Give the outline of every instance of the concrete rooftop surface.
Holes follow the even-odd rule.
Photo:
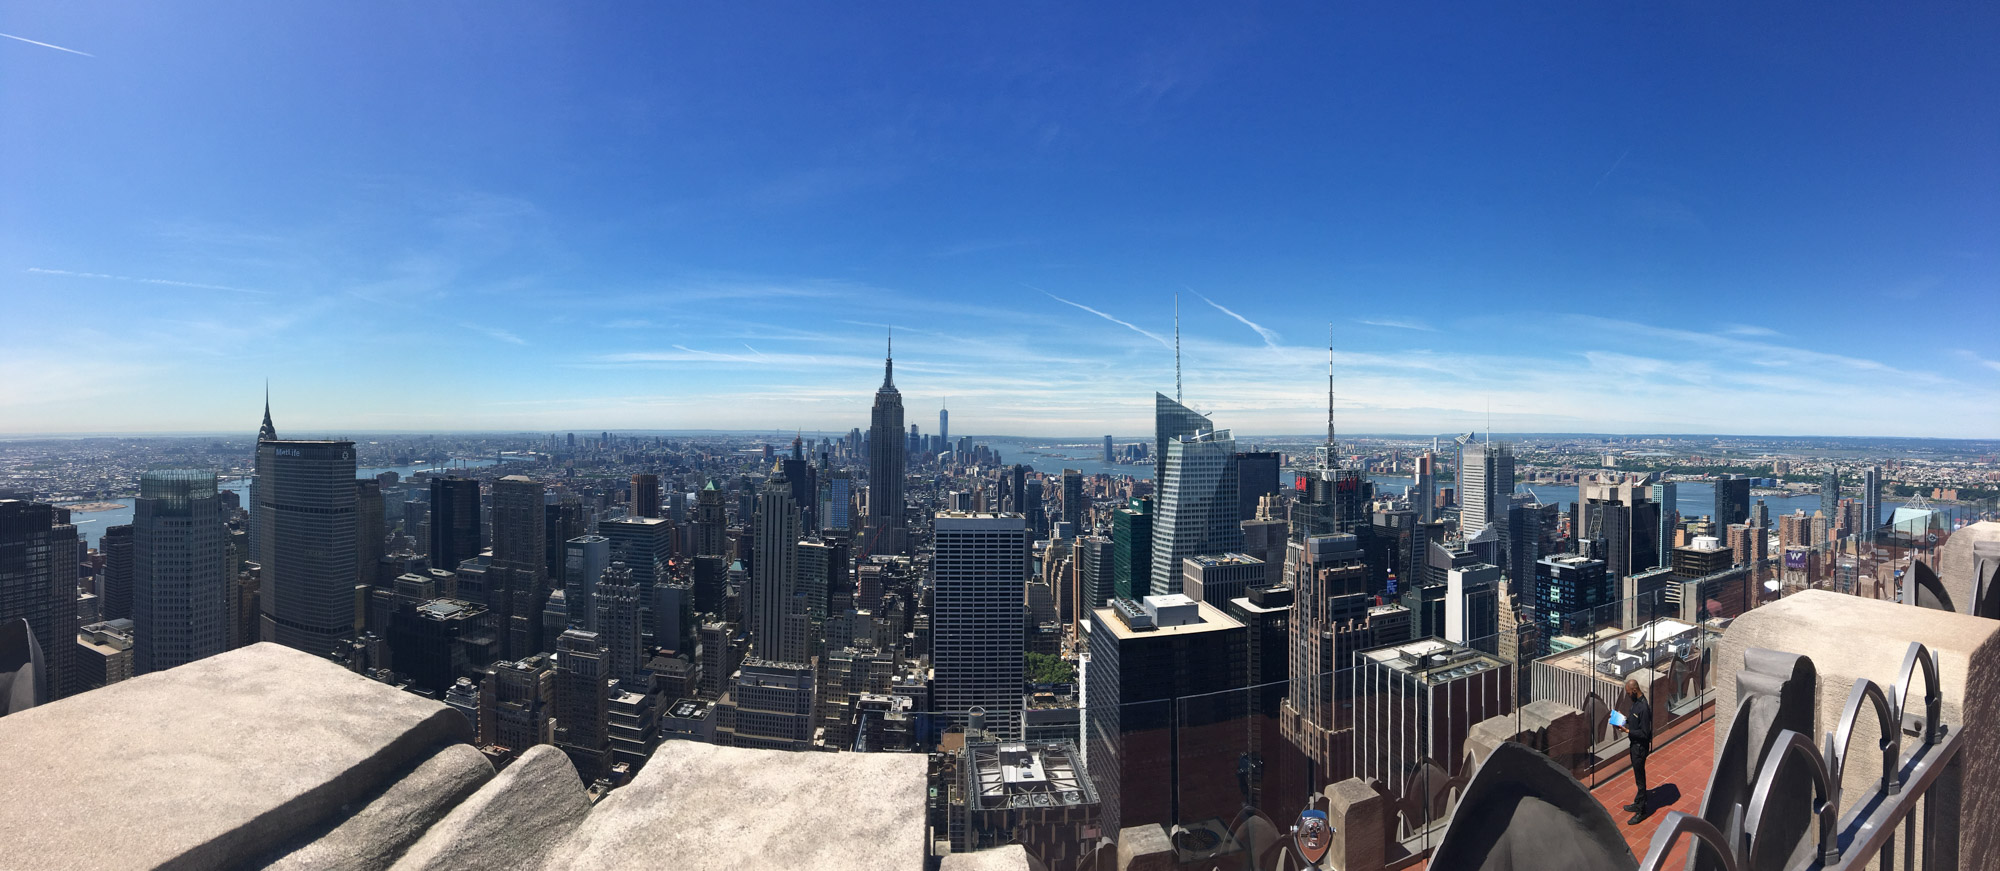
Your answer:
[[[350,673],[334,663],[272,644],[258,644],[0,718],[0,767],[7,785],[0,807],[0,867],[45,869],[264,868],[406,869],[511,868],[523,869],[714,868],[917,869],[923,867],[926,767],[923,755],[785,753],[667,741],[632,782],[593,804],[570,761],[553,747],[537,746],[499,774],[471,744],[466,718],[443,705]]]

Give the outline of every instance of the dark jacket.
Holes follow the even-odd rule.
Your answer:
[[[1637,743],[1650,745],[1653,735],[1653,712],[1649,702],[1646,698],[1633,699],[1627,698],[1626,726],[1630,740]]]

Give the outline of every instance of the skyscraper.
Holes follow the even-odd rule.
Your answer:
[[[267,406],[263,432],[258,443],[254,489],[252,550],[260,565],[260,638],[318,656],[326,656],[354,633],[357,542],[355,455],[351,440],[278,440],[271,424]],[[472,527],[477,530],[476,483]]]
[[[1017,514],[1000,515],[945,511],[935,516],[935,552],[933,561],[932,656],[934,671],[932,708],[953,723],[963,726],[971,709],[983,708],[987,730],[1010,740],[1023,738],[1022,690],[1025,644],[1021,609],[1024,601],[1028,536],[1025,518]]]
[[[634,581],[631,569],[624,562],[614,561],[604,571],[596,587],[593,603],[596,610],[596,635],[606,650],[606,676],[623,681],[634,681],[642,664],[643,639],[640,630],[641,591]]]
[[[1412,506],[1418,513],[1419,518],[1423,523],[1428,523],[1436,519],[1437,484],[1436,457],[1433,453],[1426,451],[1417,458],[1416,474],[1411,496]]]
[[[387,530],[381,482],[377,479],[356,479],[354,485],[356,492],[356,584],[373,586],[378,583],[378,574],[381,560],[385,553]]]
[[[1256,517],[1260,499],[1267,495],[1274,495],[1280,493],[1279,478],[1281,455],[1276,452],[1253,451],[1236,454],[1237,500],[1237,517],[1239,522]]]
[[[1820,510],[1823,516],[1831,520],[1837,516],[1839,510],[1840,494],[1840,478],[1838,470],[1830,467],[1822,476],[1820,498]]]
[[[135,501],[133,531],[133,584],[134,674],[144,674],[163,670],[225,651],[229,642],[227,539],[214,473],[194,470],[152,470],[142,475],[140,494]]]
[[[1130,500],[1128,505],[1113,512],[1111,587],[1113,597],[1124,599],[1136,599],[1148,594],[1150,587],[1154,516],[1149,498],[1137,497]]]
[[[1084,528],[1084,522],[1087,515],[1083,490],[1082,472],[1074,469],[1064,469],[1062,473],[1062,520],[1070,524],[1073,530],[1080,534]]]
[[[949,430],[949,420],[948,409],[941,404],[939,415],[939,439],[945,446],[948,450],[950,445]]]
[[[654,587],[666,581],[666,573],[671,557],[671,540],[672,524],[664,518],[646,518],[627,517],[600,521],[597,533],[607,538],[611,560],[625,561],[640,592],[641,634],[649,637],[654,633],[652,601]]]
[[[554,682],[556,720],[555,745],[567,754],[582,777],[591,782],[608,772],[609,762],[607,683],[609,679],[603,648],[596,633],[570,628],[556,639],[557,667]]]
[[[1242,721],[1250,695],[1231,691],[1245,687],[1249,674],[1249,634],[1245,625],[1214,606],[1177,595],[1145,597],[1141,602],[1117,601],[1092,613],[1088,631],[1087,692],[1083,737],[1088,749],[1088,774],[1098,787],[1105,829],[1224,815],[1240,798],[1234,790],[1182,790],[1165,787],[1176,783],[1227,783],[1242,760]],[[1228,722],[1235,728],[1237,741],[1169,741],[1168,734],[1198,734]]]
[[[630,483],[631,502],[628,509],[632,515],[640,517],[660,517],[660,483],[658,475],[647,473],[636,473],[631,476]]]
[[[1660,506],[1648,500],[1646,486],[1634,483],[1613,484],[1586,482],[1580,484],[1571,527],[1578,542],[1599,542],[1604,550],[1591,554],[1605,563],[1606,572],[1613,583],[1658,565],[1661,557],[1657,536],[1660,532]]]
[[[609,539],[600,535],[581,535],[564,542],[564,591],[570,626],[596,632],[595,590],[611,560]]]
[[[797,592],[799,568],[797,546],[801,536],[800,510],[792,498],[790,484],[776,467],[759,494],[751,581],[746,611],[758,657],[771,662],[806,663],[809,657],[803,608]]]
[[[885,378],[875,397],[870,426],[869,535],[862,550],[869,553],[896,554],[907,553],[904,484],[906,446],[903,433],[903,409],[901,396],[893,382],[893,355],[892,350],[885,360]]]
[[[1675,532],[1678,527],[1677,494],[1677,483],[1661,480],[1652,484],[1651,489],[1652,500],[1658,505],[1658,530],[1655,541],[1658,559],[1656,565],[1665,566],[1671,562],[1672,551],[1675,546]]]
[[[694,554],[720,556],[728,553],[726,508],[723,493],[711,479],[698,493],[694,513]]]
[[[1602,608],[1617,601],[1617,585],[1607,573],[1604,561],[1573,554],[1547,557],[1537,562],[1538,573],[1534,588],[1535,616],[1540,626],[1535,649],[1524,653],[1540,656],[1550,653],[1552,640],[1575,632],[1579,634],[1595,630],[1594,621]]]
[[[1227,429],[1179,437],[1167,445],[1168,455],[1153,533],[1153,551],[1150,593],[1157,596],[1181,592],[1182,563],[1187,557],[1238,550],[1242,544],[1237,508],[1235,461],[1235,442]]]
[[[430,487],[430,558],[433,566],[454,571],[461,562],[478,556],[485,547],[480,520],[480,502],[479,483],[475,480],[456,477],[431,478]]]
[[[1881,470],[1879,466],[1870,466],[1865,470],[1863,478],[1862,511],[1859,533],[1865,536],[1873,534],[1882,524],[1881,489]]]
[[[133,529],[130,524],[107,527],[101,537],[98,546],[106,565],[100,570],[103,620],[131,619],[134,576]]]
[[[545,571],[545,486],[524,476],[511,475],[494,482],[492,489],[493,558],[490,571],[505,573],[504,583],[508,601],[504,610],[495,608],[506,616],[507,657],[517,659],[543,651],[542,616],[548,593]]]
[[[1473,442],[1464,446],[1459,474],[1461,511],[1460,528],[1463,537],[1469,538],[1485,527],[1502,521],[1507,502],[1506,497],[1514,490],[1514,463],[1511,448],[1507,443]]]
[[[1115,462],[1113,437],[1107,434],[1103,438],[1103,462],[1108,464]]]
[[[1747,522],[1750,512],[1750,480],[1744,475],[1727,475],[1714,482],[1714,497],[1715,515],[1713,519],[1713,528],[1726,529],[1729,525]]]
[[[1211,420],[1176,401],[1156,392],[1155,427],[1155,451],[1154,456],[1155,474],[1153,480],[1155,493],[1164,492],[1168,447],[1171,442],[1185,436],[1215,429]]]
[[[22,617],[48,665],[47,700],[55,700],[68,694],[77,678],[76,552],[78,539],[76,527],[68,522],[68,511],[46,504],[0,499],[0,622]]]

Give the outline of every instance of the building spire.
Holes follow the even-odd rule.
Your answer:
[[[1326,462],[1329,469],[1337,468],[1337,458],[1335,415],[1333,324],[1329,321],[1328,358],[1328,386]]]
[[[259,441],[273,441],[277,439],[277,435],[271,417],[269,399],[269,387],[267,378],[265,389],[265,395],[264,412],[259,435]]]
[[[883,389],[893,389],[893,327],[889,327],[887,353],[885,360],[885,379],[883,385]]]

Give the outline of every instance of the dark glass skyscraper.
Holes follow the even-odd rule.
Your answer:
[[[1750,515],[1750,479],[1742,475],[1729,475],[1716,481],[1714,485],[1714,497],[1715,515],[1713,519],[1715,529],[1725,529],[1732,524],[1744,523]]]
[[[129,524],[107,527],[99,541],[99,549],[104,558],[105,565],[101,573],[102,616],[106,620],[132,618],[134,572],[133,529]]]
[[[1152,567],[1153,525],[1152,504],[1150,498],[1133,498],[1128,505],[1113,512],[1112,537],[1111,592],[1116,598],[1133,599],[1149,594]]]
[[[0,499],[0,622],[23,617],[48,664],[47,698],[51,700],[65,696],[76,676],[77,632],[76,605],[77,529],[68,522],[67,511],[46,504]]]
[[[479,483],[475,480],[453,477],[431,479],[430,534],[432,566],[447,570],[455,570],[462,561],[477,557],[484,548],[480,517]]]
[[[356,466],[353,442],[332,440],[278,440],[267,411],[258,446],[254,490],[252,551],[262,566],[260,600],[260,638],[324,657],[353,634],[355,619],[354,581],[357,552]]]
[[[1064,469],[1062,473],[1062,520],[1072,525],[1072,534],[1077,535],[1087,531],[1083,529],[1086,516],[1082,474],[1079,470]]]
[[[885,378],[876,395],[872,411],[870,432],[869,533],[864,550],[871,553],[900,554],[907,552],[904,485],[906,447],[904,429],[904,412],[901,396],[893,382],[893,349],[885,359]]]
[[[1259,501],[1263,495],[1279,493],[1279,475],[1281,456],[1278,452],[1251,451],[1236,454],[1238,521],[1255,518]]]
[[[223,652],[229,643],[227,539],[214,473],[192,470],[156,470],[143,473],[140,495],[135,501],[133,530],[134,582],[133,588],[134,674],[144,674],[163,670]]]

